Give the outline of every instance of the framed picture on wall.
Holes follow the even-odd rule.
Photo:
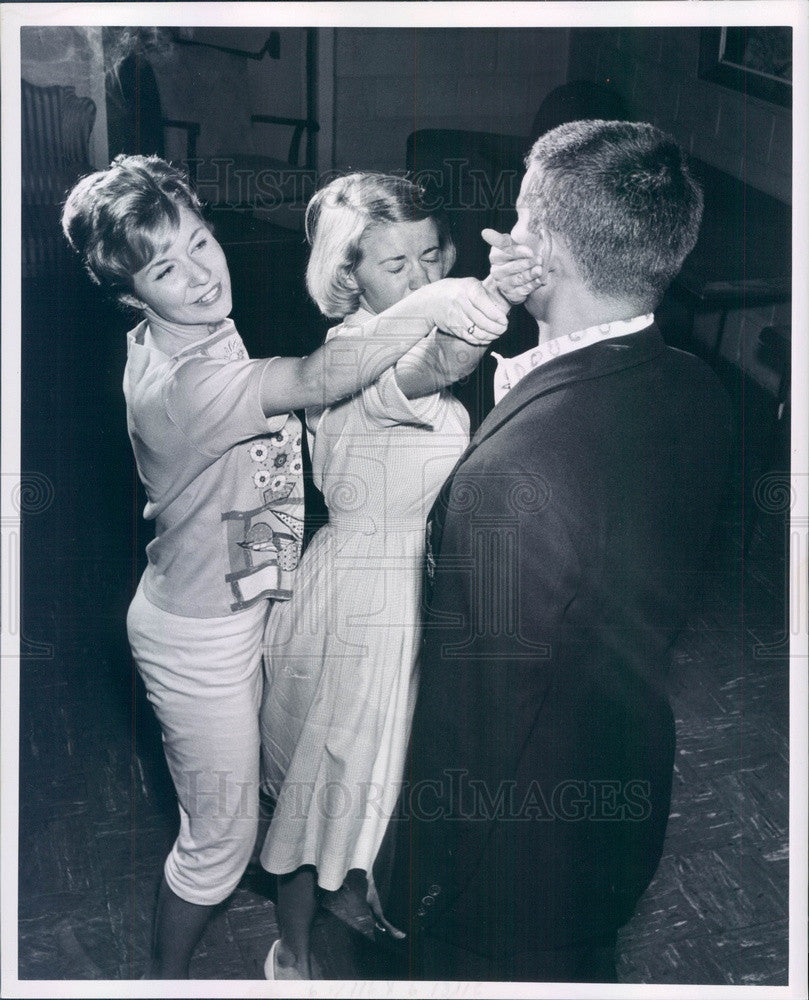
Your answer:
[[[792,106],[792,30],[790,26],[739,26],[701,29],[699,77],[745,93],[751,96],[787,107]]]

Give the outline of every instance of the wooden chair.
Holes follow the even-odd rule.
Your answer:
[[[314,82],[310,79],[307,86],[308,116],[299,118],[262,114],[250,114],[242,103],[233,108],[234,119],[240,127],[241,153],[227,151],[198,156],[198,141],[211,148],[210,136],[206,136],[206,122],[181,119],[165,115],[157,75],[148,58],[139,53],[131,53],[107,82],[107,113],[110,156],[120,153],[157,153],[184,167],[203,201],[214,212],[251,212],[261,216],[291,202],[304,205],[316,188],[316,134],[320,127],[313,117]],[[269,126],[292,129],[286,160],[255,153],[261,144],[253,140],[256,127]],[[308,77],[313,74],[314,56],[307,48]]]
[[[261,113],[248,114],[243,106],[234,108],[235,121],[241,125],[239,152],[224,151],[189,163],[189,172],[196,182],[199,195],[213,212],[242,212],[286,228],[298,229],[302,227],[303,209],[318,185],[317,136],[320,127],[315,118],[316,98],[317,30],[308,27],[305,42],[305,116],[293,117]],[[265,126],[292,130],[285,159],[261,152],[261,134]],[[277,40],[268,50],[271,57],[278,58]]]
[[[257,153],[244,153],[197,158],[191,173],[196,183],[199,196],[212,210],[247,211],[263,216],[272,212],[280,206],[293,204],[304,205],[316,190],[317,182],[315,137],[320,125],[314,119],[255,114],[250,116],[251,126],[262,125],[282,126],[293,129],[285,161]],[[304,133],[306,137],[305,158],[301,164],[301,148]]]
[[[92,170],[89,155],[89,141],[96,117],[96,105],[91,98],[77,96],[74,88],[65,86],[37,86],[22,79],[21,159],[22,175],[22,252],[23,274],[28,277],[51,273],[64,253],[65,245],[59,222],[62,204],[67,193],[78,178]]]
[[[111,158],[120,153],[166,156],[167,141],[174,131],[180,131],[184,135],[183,161],[194,184],[197,159],[197,142],[200,132],[199,122],[166,117],[162,111],[159,89],[154,70],[147,59],[134,51],[122,61],[114,74],[109,74],[106,85],[108,145]]]

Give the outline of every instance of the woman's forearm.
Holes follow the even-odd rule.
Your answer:
[[[307,358],[303,359],[301,377],[305,385],[319,388],[318,397],[306,405],[325,406],[352,395],[377,380],[382,373],[394,364],[429,333],[431,325],[428,319],[413,316],[394,320],[378,317],[358,328],[356,333],[345,332],[328,342]]]
[[[476,368],[488,345],[474,345],[437,330],[425,343],[419,343],[395,365],[395,376],[398,386],[407,398],[412,399],[424,397],[458,381],[469,374]]]
[[[411,399],[418,398],[431,394],[466,377],[474,371],[490,344],[473,344],[447,334],[437,329],[435,334],[425,342],[418,344],[395,365],[396,381],[405,396]],[[511,306],[498,291],[490,276],[482,284],[491,298],[507,312]]]
[[[405,354],[435,326],[457,337],[466,336],[470,329],[478,331],[478,339],[486,340],[502,334],[506,326],[506,311],[476,279],[444,279],[422,287],[353,331],[344,332],[305,358],[275,358],[267,367],[262,377],[260,400],[265,415],[269,416],[307,407],[324,407],[353,394],[374,381]]]
[[[375,380],[430,331],[433,319],[427,315],[414,315],[420,303],[412,303],[406,308],[404,301],[358,327],[355,333],[344,333],[326,343],[305,358],[275,358],[267,368],[261,384],[261,406],[266,416],[308,407],[324,407],[352,395]]]

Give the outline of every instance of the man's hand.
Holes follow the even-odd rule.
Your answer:
[[[481,236],[492,247],[489,254],[490,266],[490,276],[502,296],[512,304],[521,304],[538,288],[543,284],[543,271],[531,248],[525,245],[516,244],[510,235],[501,233],[489,228],[482,230]]]

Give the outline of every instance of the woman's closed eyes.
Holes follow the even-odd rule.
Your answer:
[[[421,255],[420,260],[426,264],[433,264],[439,262],[440,253],[440,249],[437,247],[427,251]],[[398,258],[395,263],[395,266],[390,266],[386,269],[389,273],[394,274],[401,273],[404,268],[404,258]]]
[[[207,237],[203,237],[192,246],[191,253],[194,253],[204,248],[208,242]],[[155,276],[155,281],[159,281],[174,269],[174,264],[169,264]]]

